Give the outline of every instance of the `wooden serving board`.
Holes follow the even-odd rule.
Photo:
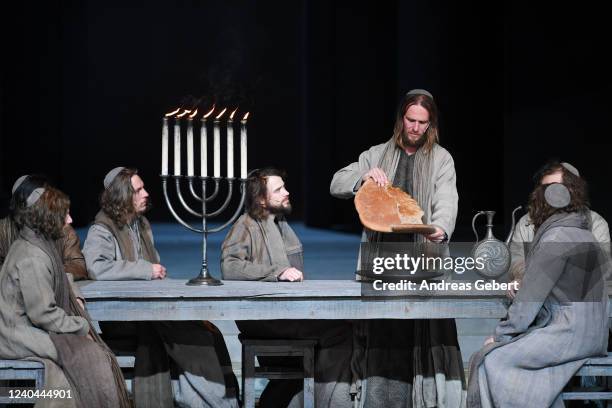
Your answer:
[[[426,235],[428,235],[436,232],[436,228],[432,225],[426,224],[399,224],[390,226],[391,232],[402,233],[416,233]]]

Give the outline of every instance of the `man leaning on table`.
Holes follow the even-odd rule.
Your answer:
[[[135,382],[135,407],[171,407],[175,405],[183,407],[238,407],[236,378],[231,370],[231,362],[221,334],[211,323],[198,321],[161,321],[157,322],[135,322],[101,323],[103,335],[112,347],[113,340],[126,338],[136,343]],[[111,170],[104,179],[104,188],[100,200],[101,208],[88,232],[83,251],[90,278],[98,280],[137,280],[162,279],[166,277],[166,268],[160,264],[159,255],[154,245],[151,227],[144,214],[149,207],[149,197],[142,180],[135,169],[118,167]],[[170,377],[170,366],[177,369],[179,376],[178,386],[173,395]]]

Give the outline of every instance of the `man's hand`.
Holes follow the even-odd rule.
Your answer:
[[[163,265],[159,264],[152,264],[153,270],[153,274],[151,275],[151,279],[164,279],[166,276],[166,269]]]
[[[279,281],[288,281],[292,282],[299,281],[303,281],[303,273],[299,270],[295,268],[291,267],[289,268],[288,268],[279,275],[278,278]]]
[[[436,232],[433,233],[426,236],[427,239],[432,242],[439,243],[443,242],[446,238],[446,235],[444,231],[440,228],[436,226],[436,228],[435,226]]]
[[[78,304],[81,308],[83,310],[85,310],[85,304],[83,299],[77,297],[76,300]]]
[[[507,289],[506,295],[508,298],[514,300],[517,295],[519,289],[521,284],[521,280],[516,279],[511,282],[511,283],[508,290]],[[517,290],[513,290],[515,286],[516,286]],[[515,284],[517,284],[516,285],[512,285]]]
[[[389,183],[389,181],[385,173],[382,169],[376,167],[371,169],[364,175],[363,174],[362,180],[363,182],[367,181],[367,179],[371,178],[375,181],[378,186],[384,186]]]
[[[483,346],[486,346],[495,342],[493,336],[490,336],[486,338],[484,343]]]

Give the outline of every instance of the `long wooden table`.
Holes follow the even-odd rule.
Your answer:
[[[166,320],[245,320],[288,319],[377,319],[382,318],[405,319],[438,318],[500,318],[505,316],[507,303],[503,291],[439,291],[433,292],[411,291],[409,296],[362,296],[361,283],[347,280],[314,280],[294,283],[282,282],[252,282],[224,281],[224,285],[215,287],[198,287],[186,286],[184,280],[167,279],[151,281],[86,281],[79,283],[81,290],[87,301],[87,307],[92,319],[102,321]]]

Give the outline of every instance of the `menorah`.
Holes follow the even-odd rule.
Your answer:
[[[227,123],[227,177],[220,177],[220,121],[226,109],[216,116],[214,122],[214,174],[212,178],[207,175],[207,119],[214,111],[214,107],[202,117],[200,131],[201,140],[200,147],[200,176],[194,176],[193,133],[193,119],[197,113],[197,109],[192,113],[188,109],[178,115],[180,109],[165,115],[163,119],[162,138],[162,187],[166,205],[175,219],[184,227],[191,231],[202,234],[202,262],[200,272],[198,276],[188,281],[186,285],[222,285],[221,281],[210,275],[208,268],[207,245],[208,234],[215,233],[223,230],[237,219],[243,209],[246,195],[247,167],[246,158],[247,136],[246,127],[247,113],[241,121],[241,177],[236,179],[233,175],[234,160],[233,137],[233,119],[236,109],[229,117]],[[208,224],[209,220],[223,213],[229,205],[234,194],[234,182],[240,182],[240,202],[234,213],[227,222],[220,226],[210,228]],[[182,207],[191,215],[201,219],[201,229],[191,225],[180,216],[175,209],[168,193],[168,183],[174,181],[178,200]],[[181,119],[188,113],[187,142],[187,175],[181,174]],[[174,175],[168,175],[168,120],[174,116]],[[219,195],[221,183],[224,179],[227,184],[227,193],[222,205],[214,211],[209,211],[207,204],[216,199]],[[181,187],[187,184],[192,197],[201,204],[201,213],[194,209],[188,204],[183,195]],[[210,181],[214,185],[212,193],[208,196],[207,188]],[[197,194],[195,185],[201,183],[201,194]]]

